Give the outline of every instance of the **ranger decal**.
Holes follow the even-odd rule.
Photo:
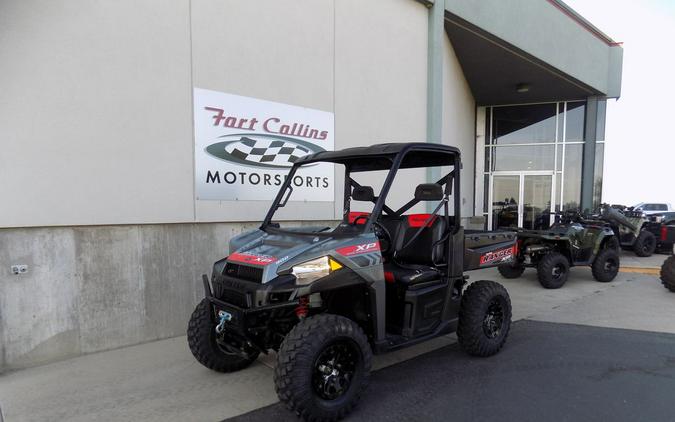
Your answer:
[[[506,261],[511,259],[514,254],[515,246],[504,249],[499,250],[492,252],[488,252],[481,256],[480,261],[480,265],[488,264],[497,261]]]

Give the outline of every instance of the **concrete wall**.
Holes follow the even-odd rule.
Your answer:
[[[181,224],[12,229],[0,229],[0,370],[29,366],[87,353],[184,334],[190,314],[203,294],[200,274],[209,273],[212,263],[227,254],[227,243],[232,236],[257,227],[255,223],[216,223],[212,224]],[[11,261],[29,265],[29,272],[21,275],[10,275],[8,266]]]

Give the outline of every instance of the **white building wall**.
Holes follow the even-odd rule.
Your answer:
[[[189,1],[140,0],[106,1],[73,0],[68,1],[7,0],[0,5],[0,196],[0,227],[179,222],[194,221],[193,203]]]

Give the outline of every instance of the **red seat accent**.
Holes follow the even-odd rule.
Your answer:
[[[406,216],[409,227],[418,228],[423,226],[426,221],[430,218],[431,214],[411,214]],[[432,217],[427,224],[427,227],[431,227],[437,217],[436,215],[433,219]]]
[[[353,224],[357,217],[362,216],[368,216],[371,214],[368,212],[350,212],[348,216],[348,223]],[[359,224],[365,224],[367,220],[368,219],[362,218],[356,223]]]

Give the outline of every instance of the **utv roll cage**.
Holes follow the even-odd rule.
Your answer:
[[[391,186],[399,169],[452,166],[452,170],[435,183],[443,188],[443,199],[434,212],[438,212],[441,205],[445,203],[445,216],[448,217],[448,197],[454,192],[459,192],[461,160],[460,152],[457,148],[445,145],[426,143],[386,143],[363,147],[358,147],[337,151],[324,151],[300,158],[295,162],[277,195],[260,228],[260,230],[298,235],[325,236],[336,236],[336,233],[325,231],[306,233],[282,230],[271,221],[277,209],[284,206],[293,190],[292,181],[295,174],[301,166],[315,163],[326,162],[344,165],[345,171],[343,222],[347,222],[349,214],[353,188],[358,189],[362,186],[351,178],[351,173],[388,170],[389,171],[378,196],[373,196],[368,200],[374,203],[374,207],[363,228],[364,232],[370,230],[374,222],[379,219],[383,211],[389,216],[398,217],[423,200],[416,197],[396,210],[392,210],[385,202]],[[451,233],[456,234],[460,228],[460,195],[454,195],[454,215]]]

